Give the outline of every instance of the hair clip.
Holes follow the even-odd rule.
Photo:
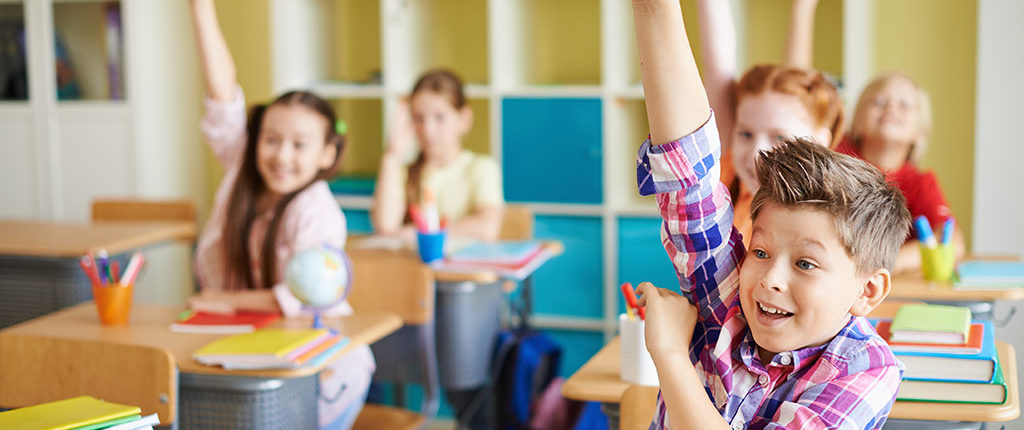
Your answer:
[[[336,134],[341,135],[345,135],[347,132],[347,124],[344,120],[338,119],[335,123],[335,130]]]

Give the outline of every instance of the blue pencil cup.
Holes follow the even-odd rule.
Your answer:
[[[418,251],[422,261],[429,264],[442,259],[443,255],[445,235],[444,231],[433,233],[417,232]]]

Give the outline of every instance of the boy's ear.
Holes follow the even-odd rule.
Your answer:
[[[891,287],[891,273],[886,269],[878,269],[865,280],[861,294],[855,301],[850,309],[850,314],[856,316],[865,316],[875,309],[889,294]]]

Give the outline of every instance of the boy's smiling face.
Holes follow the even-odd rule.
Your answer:
[[[884,295],[888,292],[888,272],[883,269],[861,274],[840,241],[832,215],[819,210],[787,207],[767,202],[753,222],[753,231],[747,253],[740,269],[740,295],[741,305],[763,363],[768,363],[776,353],[825,344],[832,339],[847,323],[851,315],[864,315],[872,309],[870,297],[878,292],[884,277]]]

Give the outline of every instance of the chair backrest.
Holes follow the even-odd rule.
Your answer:
[[[505,240],[512,241],[533,239],[534,235],[534,217],[532,211],[528,207],[519,205],[507,205],[504,209],[502,226],[499,236],[499,240]]]
[[[143,415],[158,413],[161,425],[168,425],[176,421],[177,395],[177,373],[172,355],[165,349],[148,346],[6,334],[0,337],[0,362],[0,406],[11,408],[24,407],[84,395],[88,395],[108,401],[141,407]]]
[[[384,311],[398,313],[405,325],[422,325],[433,320],[434,312],[434,282],[432,270],[424,264],[413,254],[380,250],[356,250],[350,252],[353,268],[353,287],[348,298],[349,302],[356,311]]]
[[[403,320],[403,327],[397,331],[371,345],[378,366],[373,377],[375,381],[401,384],[414,383],[423,386],[424,392],[418,411],[429,421],[436,416],[440,403],[439,373],[436,349],[434,317],[435,305],[435,285],[433,271],[414,254],[382,250],[354,250],[350,252],[354,277],[348,301],[356,312],[377,311],[396,312]]]
[[[191,201],[186,199],[166,200],[126,199],[103,198],[93,200],[91,208],[91,221],[150,221],[179,220],[196,222],[197,218],[195,204]]]
[[[643,429],[648,429],[656,410],[658,387],[631,384],[623,394],[620,400],[620,428],[624,430]]]

